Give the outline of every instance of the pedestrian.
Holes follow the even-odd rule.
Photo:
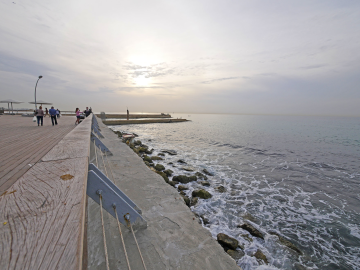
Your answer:
[[[86,117],[88,117],[90,114],[91,113],[88,107],[87,106],[85,112],[84,110],[85,116]]]
[[[80,113],[81,113],[79,109],[80,108],[76,108],[75,112],[76,114],[76,119],[77,117],[75,124],[75,125],[80,123]]]
[[[55,122],[55,125],[57,125],[57,115],[56,117],[57,110],[55,110],[53,106],[52,106],[50,110],[49,111],[52,123],[53,127]]]
[[[45,108],[45,116],[44,116],[45,118],[48,114],[48,110],[49,109]]]
[[[56,114],[57,118],[60,118],[60,113],[59,109],[56,109]]]
[[[44,112],[42,109],[42,106],[40,106],[39,109],[36,110],[35,114],[36,114],[38,126],[40,125],[40,121],[41,122],[41,126],[43,126],[43,122]]]

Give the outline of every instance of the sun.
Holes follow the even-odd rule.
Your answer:
[[[142,76],[137,76],[137,77],[133,79],[135,84],[138,86],[148,86],[150,82],[150,78],[146,78],[145,76],[141,75]]]

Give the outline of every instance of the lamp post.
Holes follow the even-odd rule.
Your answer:
[[[35,92],[35,109],[37,109],[36,96],[36,90],[38,82],[43,76],[40,75],[38,78],[37,83],[36,81]]]

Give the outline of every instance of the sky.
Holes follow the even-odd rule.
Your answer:
[[[33,108],[26,102],[34,101],[34,89],[38,76],[42,75],[37,87],[37,99],[53,102],[55,107],[65,111],[90,106],[96,111],[125,112],[128,106],[130,112],[164,112],[264,114],[317,115],[335,115],[360,116],[360,1],[308,0],[295,1],[287,0],[240,0],[236,1],[220,0],[106,0],[49,1],[0,0],[0,100],[13,98],[27,103],[15,105],[16,108]]]

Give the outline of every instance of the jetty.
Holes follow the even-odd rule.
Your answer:
[[[169,119],[140,119],[122,120],[102,120],[102,122],[106,125],[120,125],[137,124],[141,124],[160,123],[176,123],[190,121],[186,119],[175,119],[171,118]]]
[[[167,114],[129,114],[129,119],[135,119],[152,118],[171,118],[171,115]],[[114,119],[125,119],[127,118],[127,114],[96,114],[97,117],[111,118]]]
[[[235,262],[212,237],[209,231],[201,226],[197,217],[193,214],[175,188],[167,184],[161,176],[151,171],[137,155],[114,133],[96,117],[91,115],[75,126],[73,117],[60,117],[58,126],[51,126],[49,118],[44,119],[44,126],[39,127],[28,118],[8,115],[0,117],[1,145],[1,161],[0,232],[0,269],[175,269],[240,269]],[[121,204],[115,203],[109,205],[109,196],[115,193],[126,202],[122,207],[135,212],[145,221],[145,225],[136,229],[136,222],[132,223],[133,214],[116,215],[121,211]],[[109,208],[115,208],[116,219]],[[100,190],[96,185],[102,185]]]

